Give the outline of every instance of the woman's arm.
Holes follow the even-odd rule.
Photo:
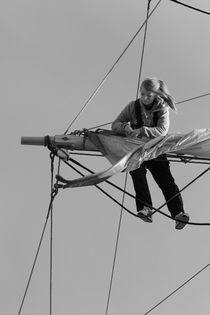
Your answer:
[[[138,137],[143,137],[154,138],[160,136],[164,136],[168,133],[170,121],[169,118],[169,108],[165,108],[164,110],[161,110],[158,117],[157,126],[153,127],[147,127],[145,126],[138,129]]]
[[[132,119],[132,111],[133,103],[135,102],[130,102],[121,112],[113,122],[111,127],[113,131],[126,135],[128,135],[134,130],[130,127],[129,123]]]

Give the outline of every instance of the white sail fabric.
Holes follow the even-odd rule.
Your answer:
[[[190,155],[193,157],[210,158],[210,129],[200,129],[184,134],[185,133],[169,134],[164,137],[158,137],[149,141],[145,138],[143,139],[123,137],[103,134],[95,134],[103,147],[103,154],[105,151],[105,157],[112,163],[112,167],[104,171],[70,181],[65,180],[66,184],[64,188],[71,187],[78,187],[82,186],[95,185],[107,179],[112,176],[125,170],[128,172],[136,169],[145,161],[153,159],[163,154],[169,153],[173,153],[185,155]]]

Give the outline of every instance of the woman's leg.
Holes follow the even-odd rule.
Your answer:
[[[177,185],[176,185],[173,177],[170,170],[169,162],[166,157],[167,156],[163,156],[159,157],[160,159],[164,161],[158,161],[158,158],[156,159],[145,162],[146,166],[150,171],[156,182],[162,191],[165,198],[166,202],[176,195],[172,200],[167,203],[168,210],[170,211],[171,215],[173,218],[178,214],[181,212],[184,212],[183,205],[183,201]]]
[[[151,196],[150,193],[146,177],[146,173],[147,171],[145,167],[144,162],[139,168],[135,170],[130,172],[133,182],[136,195],[136,203],[137,211],[138,211],[142,210],[144,206],[151,206],[152,204]]]

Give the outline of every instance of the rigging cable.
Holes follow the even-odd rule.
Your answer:
[[[191,6],[183,3],[176,0],[169,0],[173,2],[181,5],[189,8],[197,11],[203,13],[210,15],[210,12],[205,11]]]
[[[139,218],[138,215],[128,209],[114,198],[106,192],[99,186],[97,184],[93,186],[95,186],[104,193],[111,199],[116,203],[121,206],[130,214],[138,218]],[[136,199],[136,197],[135,196],[119,187],[115,184],[107,180],[105,182],[109,184],[120,191],[124,193],[125,191],[125,194],[134,199]],[[160,210],[162,208],[167,204],[165,203],[158,208],[152,207],[155,211],[172,220],[174,221],[176,220],[169,215],[165,213]],[[200,177],[204,175],[210,168],[208,168],[189,183],[180,190],[181,193],[184,189],[185,189],[196,180]],[[189,222],[186,224],[190,225],[201,226],[210,226],[210,223],[202,222]],[[81,167],[86,170],[93,174],[94,172],[87,168],[77,161],[73,160],[75,159],[70,158],[70,161]],[[84,176],[84,174],[83,174],[66,161],[63,161],[63,162],[82,176]]]
[[[206,268],[210,266],[210,263],[209,263],[201,269],[195,274],[186,281],[176,289],[158,303],[154,306],[148,311],[145,313],[144,314],[144,315],[148,315],[150,313],[161,304],[164,302],[170,297],[178,291],[187,284],[193,279],[206,269]]]
[[[210,167],[207,168],[207,169],[202,172],[191,181],[181,189],[180,189],[178,193],[173,196],[173,197],[168,200],[159,208],[158,209],[162,208],[163,207],[168,204],[171,200],[177,196],[184,190],[191,185],[202,176],[210,170]],[[153,213],[153,214],[158,211],[159,210],[155,210]]]
[[[120,232],[122,220],[123,210],[124,206],[125,194],[127,182],[127,178],[128,174],[126,171],[126,177],[124,183],[123,195],[122,200],[120,215],[119,220],[117,234],[115,248],[113,262],[111,276],[109,289],[107,302],[106,311],[106,315],[108,314],[109,305],[111,294],[112,285],[113,281],[115,267],[117,254],[118,246],[119,242]]]
[[[126,174],[124,182],[124,187],[123,192],[122,203],[119,220],[117,233],[117,237],[115,246],[115,250],[114,255],[112,269],[110,283],[108,295],[106,310],[105,314],[108,315],[109,304],[111,295],[111,292],[114,274],[115,268],[116,259],[119,241],[121,227],[123,210],[125,198],[125,193],[127,184],[128,176],[128,172],[126,172]],[[150,4],[151,0],[148,0],[147,11],[146,18],[144,35],[142,52],[141,54],[141,58],[139,74],[138,79],[137,92],[136,99],[138,98],[138,94],[140,85],[140,81],[142,69],[144,53],[145,43],[146,42],[147,28],[148,23],[149,15]]]
[[[96,184],[94,186],[102,192],[108,197],[116,203],[121,207],[123,207],[123,209],[124,209],[129,213],[134,216],[136,217],[138,216],[124,206],[108,193],[106,191]],[[85,175],[73,166],[66,162],[65,162],[67,165],[80,175],[83,176]],[[121,188],[119,189],[122,191],[124,191]]]
[[[176,105],[177,105],[193,100],[208,96],[210,95],[210,93],[205,93],[207,94],[203,94],[195,97],[189,98],[188,99],[177,102],[176,101]],[[95,129],[108,125],[112,124],[112,122],[107,122],[109,123],[104,123],[104,124],[89,128],[86,129],[89,130],[89,131]]]
[[[58,189],[53,189],[55,190],[51,191],[51,197],[49,205],[45,222],[42,232],[40,240],[38,246],[37,250],[32,267],[29,277],[26,287],[21,303],[18,313],[18,315],[20,315],[22,310],[23,305],[26,297],[32,277],[35,267],[38,256],[41,246],[46,228],[48,222],[49,216],[51,212],[53,202],[58,192]],[[54,156],[50,153],[51,160],[51,164],[52,164],[54,160]],[[51,172],[52,170],[52,165],[51,167]]]
[[[209,96],[210,94],[210,93],[206,93],[206,94],[201,95],[191,98],[177,102],[176,101],[176,105],[180,104],[193,100],[207,96]]]
[[[107,78],[113,70],[125,53],[133,42],[144,26],[146,22],[145,20],[144,22],[133,37],[123,51],[110,69],[99,84],[95,89],[76,116],[70,124],[66,130],[64,134],[67,134],[69,130],[73,124],[79,116],[84,110],[93,98],[97,93],[102,86],[106,80]],[[158,6],[162,0],[159,0],[158,2],[152,10],[148,17],[148,19],[149,19]]]
[[[148,0],[147,10],[146,19],[144,35],[143,42],[141,57],[139,73],[138,80],[136,96],[136,101],[138,98],[140,86],[140,83],[142,70],[144,54],[146,39],[147,32],[147,28],[149,16],[150,4],[151,0]]]

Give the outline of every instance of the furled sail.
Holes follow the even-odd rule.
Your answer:
[[[137,169],[145,161],[153,159],[163,154],[172,153],[184,155],[189,155],[195,157],[206,158],[210,158],[210,129],[200,129],[198,130],[194,130],[188,133],[169,134],[164,137],[158,137],[152,140],[127,137],[122,137],[115,135],[110,135],[106,133],[90,133],[89,138],[95,145],[99,151],[101,151],[104,155],[111,163],[112,167],[104,171],[73,180],[67,180],[62,177],[58,178],[63,184],[63,188],[85,186],[98,184],[112,176],[123,171],[129,171]]]

